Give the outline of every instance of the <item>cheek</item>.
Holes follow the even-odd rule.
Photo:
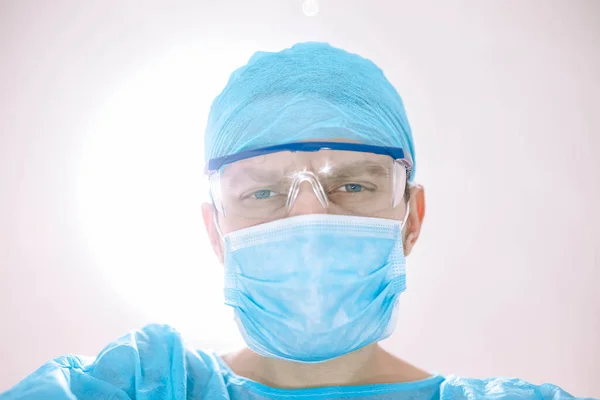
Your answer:
[[[257,225],[268,222],[267,220],[248,219],[244,218],[236,217],[228,217],[220,216],[218,219],[219,226],[221,231],[224,235],[235,231]]]
[[[406,206],[404,203],[399,205],[396,208],[382,212],[372,216],[375,217],[380,218],[397,220],[399,221],[403,219],[405,215],[406,210]]]

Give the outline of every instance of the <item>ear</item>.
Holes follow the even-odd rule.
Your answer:
[[[221,237],[217,229],[216,225],[216,211],[213,205],[209,203],[202,203],[202,214],[204,222],[213,250],[222,264],[224,263],[224,256],[223,245]]]
[[[412,183],[411,182],[409,190],[410,190],[409,211],[405,225],[404,240],[404,251],[406,256],[410,255],[411,252],[419,237],[425,214],[425,201],[424,188],[420,185]]]

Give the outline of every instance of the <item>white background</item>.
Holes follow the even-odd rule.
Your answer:
[[[423,1],[321,0],[319,13],[311,18],[302,13],[302,0],[200,1],[0,1],[0,6],[0,391],[4,391],[47,360],[64,353],[95,355],[109,342],[133,328],[152,322],[172,323],[194,346],[224,349],[241,343],[229,312],[221,303],[221,270],[209,248],[200,217],[200,205],[204,198],[202,134],[211,99],[223,88],[230,72],[244,64],[255,50],[277,51],[303,40],[327,41],[377,62],[403,97],[415,136],[418,163],[417,180],[426,186],[427,214],[422,237],[409,261],[408,292],[404,295],[398,332],[385,344],[410,362],[439,373],[477,376],[505,375],[555,383],[576,395],[600,397],[600,65],[600,1]]]

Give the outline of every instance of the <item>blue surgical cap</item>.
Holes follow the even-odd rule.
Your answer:
[[[267,146],[308,140],[335,139],[346,139],[366,144],[403,148],[415,160],[413,138],[401,98],[381,70],[372,62],[358,55],[349,53],[325,43],[306,42],[297,44],[279,52],[256,52],[246,65],[233,72],[224,90],[215,98],[210,109],[205,138],[205,156],[207,160],[240,152]]]

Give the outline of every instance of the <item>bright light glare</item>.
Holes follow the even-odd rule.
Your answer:
[[[317,0],[305,0],[302,5],[303,11],[306,16],[314,16],[318,14],[319,10],[319,5]]]
[[[171,324],[198,344],[213,347],[235,346],[241,343],[229,308],[223,305],[223,283],[222,268],[213,253],[205,233],[201,213],[201,203],[206,200],[207,186],[203,174],[203,132],[210,103],[225,83],[224,71],[206,70],[206,53],[183,51],[165,55],[163,59],[137,72],[99,110],[82,140],[81,157],[78,168],[78,213],[83,233],[98,266],[121,298],[134,304],[149,321]]]

